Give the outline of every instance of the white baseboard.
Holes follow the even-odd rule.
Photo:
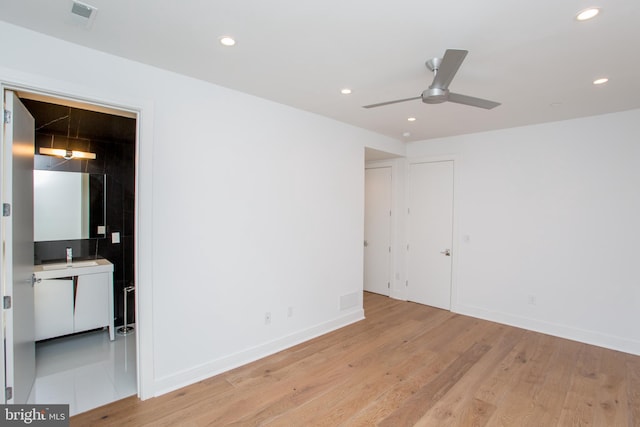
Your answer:
[[[351,324],[364,319],[364,310],[361,308],[329,321],[312,327],[240,352],[182,371],[172,375],[157,379],[155,382],[153,395],[156,397],[216,375],[265,357]]]
[[[636,355],[640,355],[640,342],[625,338],[577,328],[559,324],[552,323],[506,313],[490,311],[479,307],[464,305],[458,305],[456,312],[457,313],[495,322],[525,329],[571,340],[606,348]]]

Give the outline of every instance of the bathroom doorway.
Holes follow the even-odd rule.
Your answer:
[[[35,119],[35,143],[34,170],[93,175],[103,178],[103,192],[97,200],[91,202],[91,211],[102,211],[102,219],[87,218],[88,232],[81,236],[61,236],[55,239],[45,238],[34,238],[34,265],[64,260],[66,248],[72,248],[74,259],[106,258],[114,265],[114,278],[113,302],[116,334],[116,341],[110,341],[106,330],[96,330],[44,340],[36,343],[36,379],[29,403],[69,403],[71,415],[138,393],[137,362],[135,269],[135,239],[137,113],[93,104],[25,91],[17,91],[19,98]],[[46,154],[43,148],[89,153],[89,158],[71,158]]]

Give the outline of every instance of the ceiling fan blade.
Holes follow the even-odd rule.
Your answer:
[[[363,106],[363,108],[373,108],[381,106],[383,106],[391,104],[404,102],[413,100],[420,99],[422,98],[421,94],[420,96],[409,98],[390,101],[374,104]]]
[[[447,89],[469,51],[463,50],[447,49],[438,68],[430,88]]]
[[[479,98],[469,96],[455,93],[449,93],[448,101],[461,104],[482,108],[487,109],[491,109],[501,105],[501,103]]]

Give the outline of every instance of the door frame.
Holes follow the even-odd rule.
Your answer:
[[[406,205],[404,219],[404,234],[406,237],[404,244],[405,249],[404,266],[404,270],[408,275],[409,267],[408,245],[409,227],[408,211],[410,202],[409,198],[411,182],[410,181],[410,169],[411,165],[426,163],[434,163],[446,161],[451,161],[453,164],[453,202],[452,235],[451,250],[452,254],[451,275],[451,287],[450,292],[451,298],[450,311],[455,313],[458,312],[458,293],[457,278],[458,266],[461,259],[461,255],[458,242],[459,206],[458,194],[459,182],[460,159],[456,155],[450,154],[449,155],[427,156],[421,156],[408,158],[405,169],[406,183],[404,191],[406,195]],[[405,286],[405,294],[403,299],[408,300],[408,294]]]
[[[152,200],[153,192],[152,181],[153,123],[154,113],[152,101],[119,97],[114,98],[113,94],[94,88],[80,87],[67,82],[56,81],[46,78],[0,68],[0,96],[4,112],[5,90],[30,93],[72,102],[77,102],[132,113],[136,116],[135,172],[134,271],[134,277],[136,289],[135,305],[136,325],[136,338],[137,394],[140,399],[144,400],[155,396],[154,382],[153,327],[153,291],[152,287],[153,243]],[[4,342],[5,337],[3,316],[0,316],[0,338]],[[1,370],[4,371],[4,351],[0,356]],[[0,142],[4,145],[4,136],[0,135]],[[5,380],[3,371],[1,379]]]

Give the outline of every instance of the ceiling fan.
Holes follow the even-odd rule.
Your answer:
[[[434,74],[434,78],[432,83],[428,89],[424,90],[420,96],[384,102],[363,106],[363,108],[373,108],[391,104],[420,99],[425,103],[430,104],[437,104],[445,102],[452,102],[487,109],[491,109],[500,105],[500,103],[488,100],[455,93],[450,92],[448,87],[469,51],[463,50],[447,49],[443,58],[433,58],[424,63]]]

